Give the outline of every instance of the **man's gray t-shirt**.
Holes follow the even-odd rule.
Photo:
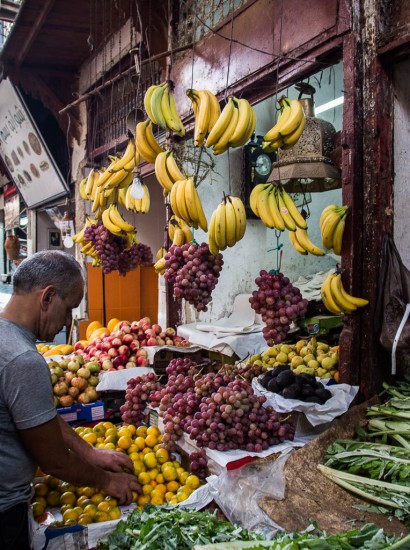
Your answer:
[[[57,413],[54,405],[50,371],[45,361],[36,351],[34,335],[20,326],[0,317],[0,473],[0,512],[20,503],[28,501],[31,495],[31,484],[37,467],[24,447],[18,431],[38,426],[54,418]]]

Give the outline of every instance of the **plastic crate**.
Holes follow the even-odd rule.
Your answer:
[[[70,407],[65,407],[57,409],[58,414],[68,423],[81,421],[90,422],[101,420],[105,419],[105,404],[101,401],[97,401],[92,403],[86,404],[75,404]]]

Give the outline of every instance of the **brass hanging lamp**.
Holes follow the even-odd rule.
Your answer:
[[[308,192],[320,192],[341,188],[341,172],[331,159],[331,154],[335,147],[336,130],[331,123],[314,116],[314,104],[313,95],[315,91],[314,87],[306,83],[301,83],[295,87],[300,91],[298,100],[302,103],[306,118],[306,126],[297,143],[292,147],[286,150],[279,149],[277,153],[278,159],[272,166],[272,170],[269,177],[269,181],[279,181],[286,186],[286,190],[293,193]],[[310,97],[302,98],[302,94],[309,94]]]

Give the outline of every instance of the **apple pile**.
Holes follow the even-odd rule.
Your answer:
[[[54,403],[56,407],[69,407],[76,403],[87,404],[95,401],[100,397],[95,389],[99,380],[98,375],[101,369],[100,365],[96,360],[85,361],[84,356],[73,353],[71,356],[64,358],[59,361],[52,360],[47,363],[50,370],[54,396]]]
[[[150,317],[145,317],[140,320],[131,322],[121,321],[114,331],[108,335],[94,338],[85,347],[83,342],[77,342],[74,347],[77,354],[82,355],[85,361],[98,361],[103,371],[111,371],[149,365],[148,354],[145,346],[160,346],[167,345],[171,346],[188,347],[190,343],[177,335],[175,329],[170,327],[163,331],[160,325],[151,323]]]

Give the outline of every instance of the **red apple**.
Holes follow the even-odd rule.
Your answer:
[[[120,367],[119,366],[124,364],[124,356],[120,355],[119,355],[113,359],[113,366],[116,368]],[[125,361],[126,363],[126,360]]]
[[[166,337],[166,333],[163,331],[162,331],[158,334],[158,338],[159,337],[163,339],[167,338]]]
[[[131,326],[128,324],[121,326],[122,333],[123,332],[125,334],[130,334],[131,332]]]
[[[148,355],[148,354],[147,350],[141,348],[139,349],[138,349],[136,353],[136,357],[147,357]]]
[[[149,329],[153,328],[151,327],[151,323],[143,323],[141,326],[142,330],[145,332]]]
[[[100,359],[102,354],[105,353],[101,350],[99,349],[95,352],[94,357],[97,357],[95,358]]]
[[[149,364],[149,362],[147,358],[141,356],[137,358],[137,365],[140,366],[148,366]]]
[[[132,342],[134,341],[135,337],[133,334],[125,334],[122,340],[123,344],[128,345]]]
[[[145,336],[148,337],[156,337],[157,334],[154,329],[150,328],[145,331]]]
[[[111,360],[109,359],[107,359],[103,361],[101,366],[103,370],[111,370],[113,368],[113,364]]]
[[[122,339],[125,333],[121,330],[119,330],[114,332],[113,331],[112,335],[114,339],[117,338],[121,339],[122,342]]]
[[[102,342],[102,339],[98,337],[99,338],[95,338],[91,341],[90,342],[91,345],[96,346],[97,344]]]
[[[95,346],[97,350],[101,350],[102,348],[103,342],[100,342],[95,345],[97,346]]]
[[[106,341],[102,342],[102,350],[107,352],[112,346],[111,343],[112,342],[108,340],[104,340]]]
[[[133,321],[130,326],[131,332],[131,333],[137,334],[140,328],[139,323],[138,321],[137,321]]]
[[[119,348],[122,344],[122,339],[118,337],[114,338],[111,343],[113,347]]]
[[[139,321],[140,324],[148,323],[151,324],[151,320],[150,318],[146,316],[146,317],[141,318]]]
[[[174,328],[170,327],[167,327],[165,331],[166,336],[171,337],[175,336],[176,334],[176,332]]]
[[[154,337],[152,337],[147,340],[147,346],[156,346],[157,344],[157,339]]]
[[[174,345],[177,345],[181,343],[184,339],[180,336],[174,336],[173,341],[174,341]]]
[[[147,339],[144,338],[144,339],[140,341],[140,346],[143,347],[141,346],[146,346],[147,344]]]
[[[84,345],[80,342],[76,342],[74,346],[75,351],[84,350]]]
[[[162,330],[161,326],[157,324],[153,324],[152,327],[152,329],[156,332],[154,333],[159,334]]]
[[[123,344],[118,349],[119,354],[128,357],[130,355],[130,351],[128,346]]]
[[[112,347],[108,351],[108,355],[112,358],[118,356],[118,351],[117,349]]]

